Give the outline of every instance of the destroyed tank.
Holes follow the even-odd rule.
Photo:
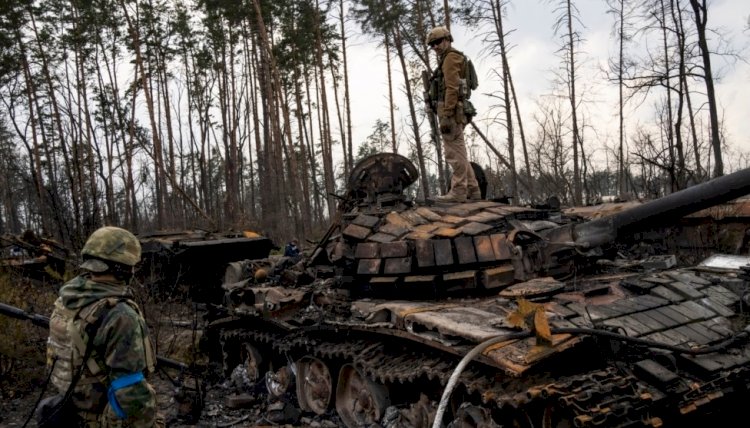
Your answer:
[[[406,197],[406,188],[417,180],[417,171],[409,160],[393,153],[367,157],[354,168],[332,225],[308,257],[252,260],[230,264],[225,277],[225,304],[215,308],[203,342],[225,378],[239,370],[252,381],[263,381],[270,397],[309,415],[335,415],[345,427],[544,427],[697,426],[721,418],[747,400],[750,381],[750,341],[741,295],[746,283],[742,271],[689,267],[632,271],[588,271],[613,253],[613,243],[635,232],[750,193],[750,170],[741,171],[601,219],[583,222],[571,220],[554,207],[532,208],[485,200],[462,203],[418,203]]]

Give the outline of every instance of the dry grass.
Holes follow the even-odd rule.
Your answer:
[[[30,322],[14,319],[0,315],[0,331],[2,335],[0,342],[0,398],[4,399],[13,398],[26,392],[43,382],[46,377],[46,340],[49,330],[34,325]],[[17,307],[28,312],[49,316],[57,295],[54,286],[36,284],[29,281],[12,272],[0,272],[0,302]]]

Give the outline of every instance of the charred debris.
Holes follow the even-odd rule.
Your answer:
[[[221,303],[223,293],[221,286],[226,268],[230,263],[245,259],[258,259],[267,258],[274,246],[272,240],[253,231],[214,233],[196,230],[192,231],[155,232],[138,235],[142,248],[142,260],[138,275],[147,287],[162,297],[171,296],[203,303]]]

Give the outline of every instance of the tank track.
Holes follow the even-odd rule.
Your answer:
[[[621,364],[579,374],[553,378],[546,374],[533,374],[518,378],[498,373],[497,369],[473,362],[460,376],[457,389],[472,401],[513,422],[533,420],[532,425],[547,417],[549,427],[558,426],[548,420],[553,417],[578,427],[597,427],[662,426],[665,418],[671,420],[688,415],[715,400],[719,400],[740,388],[749,388],[745,381],[750,377],[749,370],[743,367],[734,369],[694,389],[686,388],[681,394],[666,393],[633,374],[628,366]],[[310,330],[272,333],[261,329],[224,330],[221,334],[221,344],[254,343],[272,350],[277,360],[284,355],[304,356],[309,355],[324,361],[340,361],[350,363],[373,381],[386,385],[414,385],[432,381],[436,391],[442,391],[458,363],[459,356],[434,351],[429,353],[418,348],[389,350],[382,340],[367,340],[354,337],[336,341],[313,337]],[[337,335],[342,338],[350,333],[338,328]]]

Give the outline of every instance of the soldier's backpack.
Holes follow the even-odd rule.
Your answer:
[[[471,90],[477,90],[479,84],[477,75],[474,66],[472,62],[468,57],[464,55],[464,62],[465,72],[467,87],[470,91],[467,91],[467,100],[470,96]]]
[[[464,115],[469,123],[477,113],[477,111],[473,104],[469,99],[471,95],[471,91],[477,89],[478,85],[478,78],[473,63],[468,57],[464,55],[465,81],[465,96],[463,102]]]
[[[462,87],[463,95],[463,105],[464,115],[468,121],[471,121],[473,117],[477,114],[477,111],[470,99],[472,90],[476,90],[478,86],[478,78],[473,63],[466,55],[462,53],[464,60],[464,82],[462,82],[463,88]]]

